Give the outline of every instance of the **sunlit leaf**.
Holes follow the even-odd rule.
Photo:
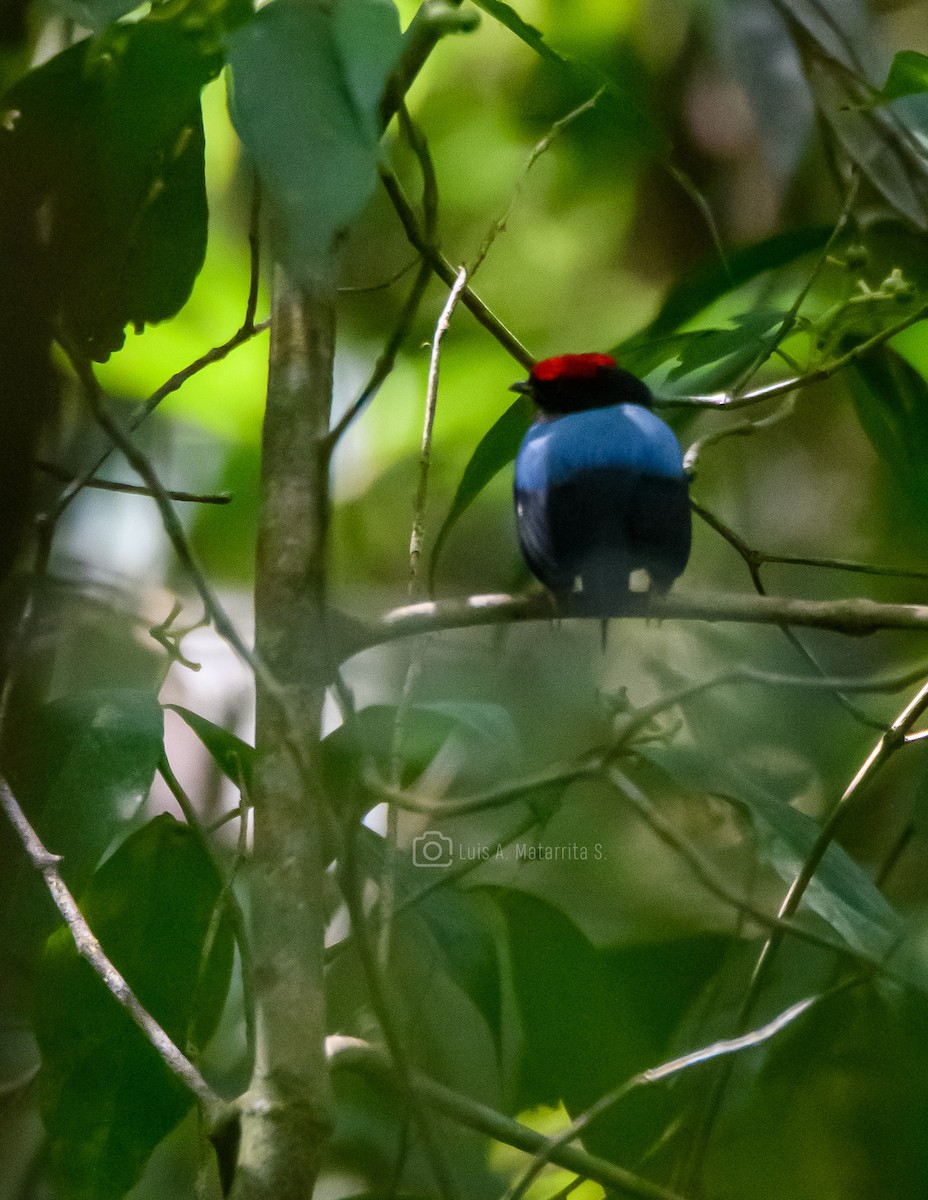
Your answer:
[[[677,335],[676,363],[657,387],[660,392],[670,394],[689,391],[710,392],[730,386],[755,360],[760,353],[772,345],[773,337],[786,315],[781,311],[757,310],[732,318],[732,327],[703,330]],[[655,380],[648,379],[654,387]]]
[[[188,1110],[194,1099],[75,948],[70,932],[63,927],[49,939],[36,998],[35,1030],[42,1056],[41,1101],[52,1168],[68,1200],[115,1200],[135,1185],[151,1152]],[[108,957],[127,980],[141,1003],[180,1047],[205,1044],[219,1020],[232,972],[232,936],[229,924],[221,920],[207,965],[203,963],[205,941],[222,888],[220,875],[196,834],[164,813],[128,839],[95,875],[80,899],[82,910]]]
[[[539,55],[560,65],[568,65],[567,60],[549,46],[540,30],[522,19],[513,7],[502,0],[475,0],[477,6],[502,24]]]
[[[878,93],[878,98],[883,101],[889,101],[905,96],[928,92],[928,55],[913,50],[903,50],[895,54],[885,83]]]
[[[296,280],[311,287],[326,270],[335,240],[360,213],[373,192],[376,180],[379,104],[384,82],[398,55],[401,43],[397,11],[382,0],[353,0],[346,13],[336,18],[328,8],[295,0],[273,0],[227,38],[227,53],[232,75],[231,112],[236,127],[275,206],[280,223],[283,255]]]

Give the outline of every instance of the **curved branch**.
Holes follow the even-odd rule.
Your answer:
[[[780,625],[822,629],[850,636],[862,636],[882,630],[928,631],[928,605],[893,604],[858,598],[821,601],[800,598],[728,593],[679,593],[666,596],[631,595],[618,619],[626,618]],[[541,620],[562,619],[551,596],[541,591],[524,594],[494,593],[405,605],[386,612],[377,622],[363,623],[344,616],[340,622],[341,653],[345,659],[368,648],[405,637],[447,630]]]

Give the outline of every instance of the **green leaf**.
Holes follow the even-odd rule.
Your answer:
[[[65,330],[81,349],[100,361],[122,345],[127,323],[137,328],[173,316],[186,301],[205,255],[207,215],[203,165],[203,135],[199,104],[199,90],[218,70],[218,58],[197,37],[174,22],[146,21],[113,27],[101,39],[81,41],[26,76],[3,98],[3,109],[16,115],[0,142],[0,213],[30,231],[37,211],[50,213],[49,240],[35,239],[35,277],[46,280]]]
[[[860,55],[839,22],[824,19],[811,5],[784,0],[792,16],[790,30],[802,60],[803,71],[825,129],[838,152],[849,159],[893,211],[924,233],[928,228],[928,186],[920,153],[911,130],[877,105],[869,104],[873,94],[866,81],[861,79]],[[861,45],[874,35],[862,5],[856,41]]]
[[[306,286],[313,286],[327,269],[335,240],[361,212],[375,188],[380,94],[402,45],[396,9],[381,0],[355,0],[335,6],[337,17],[326,7],[289,0],[273,0],[227,38],[227,53],[232,75],[231,114],[237,130],[275,206],[281,229],[283,255],[293,277]]]
[[[589,63],[561,55],[548,44],[540,30],[527,22],[508,4],[500,0],[475,0],[476,6],[505,26],[574,87],[579,89],[582,96],[588,97],[600,89],[604,89],[609,102],[615,103],[615,121],[618,131],[628,132],[629,127],[637,129],[641,144],[648,146],[650,153],[668,152],[670,148],[670,140],[659,124],[653,112],[642,103],[640,80],[632,82],[620,67],[628,65],[615,58],[612,73],[608,73]]]
[[[397,10],[392,0],[344,0],[333,7],[333,30],[348,90],[370,138],[375,142],[380,136],[380,106],[387,80],[402,51],[402,39]]]
[[[644,332],[636,335],[616,348],[616,353],[624,364],[624,355],[642,340],[649,342],[660,336],[671,332],[692,319],[711,304],[766,272],[781,268],[823,247],[832,231],[826,225],[775,234],[766,240],[732,251],[728,256],[728,271],[715,255],[707,265],[689,273],[671,289],[654,319]]]
[[[40,1094],[51,1165],[68,1200],[108,1200],[123,1196],[138,1180],[151,1153],[190,1108],[193,1098],[75,948],[69,930],[62,928],[49,939],[37,989],[35,1030],[42,1057]],[[164,813],[126,840],[95,875],[81,898],[81,908],[108,957],[127,980],[139,1000],[180,1048],[205,1045],[218,1023],[231,976],[233,942],[229,922],[222,920],[207,964],[203,962],[205,940],[224,882],[195,832]]]
[[[349,781],[360,788],[360,805],[368,808],[379,799],[364,789],[363,768],[371,761],[384,779],[392,778],[395,758],[399,763],[400,787],[410,787],[448,744],[456,744],[459,751],[459,786],[462,776],[472,787],[485,784],[510,767],[520,754],[519,740],[511,715],[500,705],[488,702],[439,701],[409,705],[403,714],[397,731],[398,711],[394,705],[371,705],[364,708],[326,737],[322,742],[323,768],[328,785],[334,795],[344,795]]]
[[[877,101],[886,102],[906,96],[928,92],[928,55],[912,50],[905,50],[896,52],[885,83],[877,94]]]
[[[183,706],[168,703],[164,707],[180,716],[197,736],[220,770],[233,784],[247,795],[250,791],[256,753],[254,748],[231,732]]]
[[[515,994],[521,1018],[524,1047],[516,1106],[522,1108],[563,1103],[573,1117],[632,1075],[673,1056],[673,1035],[721,963],[728,939],[710,935],[646,942],[614,948],[595,948],[564,914],[535,897],[509,890],[495,894],[507,922]],[[583,1135],[586,1147],[617,1162],[637,1161],[656,1141],[675,1115],[675,1091],[664,1088],[642,1089],[598,1118]]]
[[[409,855],[395,849],[383,838],[363,826],[358,829],[358,854],[365,876],[380,882],[388,868],[393,874],[398,914],[396,918],[398,928],[420,948],[415,957],[432,957],[473,1003],[486,1020],[498,1049],[502,1032],[502,990],[498,949],[493,920],[494,909],[485,896],[476,895],[450,885],[435,886],[436,867],[420,867]]]
[[[82,28],[98,32],[103,30],[136,8],[140,7],[136,0],[55,0],[51,7],[73,21]]]
[[[792,884],[815,844],[822,828],[817,821],[771,794],[732,761],[711,760],[696,747],[672,744],[635,747],[639,755],[668,774],[678,785],[689,791],[700,788],[725,798],[747,816],[758,833],[758,853],[786,884]],[[836,843],[830,844],[805,895],[805,903],[834,930],[851,950],[879,960],[888,954],[903,933],[900,918],[864,870]]]
[[[520,396],[502,415],[482,438],[465,469],[448,513],[439,531],[431,554],[429,571],[430,586],[434,586],[434,580],[440,554],[449,535],[457,522],[470,505],[499,472],[515,459],[519,446],[533,419],[534,409],[531,400],[526,396]]]
[[[163,744],[162,714],[155,696],[148,692],[114,689],[73,694],[20,714],[13,714],[3,753],[3,768],[11,787],[47,848],[63,856],[60,872],[71,887],[80,891],[119,829],[132,817],[151,786]],[[0,870],[6,882],[0,915],[4,952],[29,960],[58,921],[43,881],[27,862],[5,823],[0,828]]]
[[[732,327],[700,330],[680,335],[676,354],[677,364],[671,368],[659,390],[673,394],[677,392],[721,390],[735,381],[768,344],[786,315],[781,311],[757,310],[732,318]]]
[[[907,492],[922,498],[928,496],[928,381],[893,348],[884,345],[851,363],[845,375],[858,419],[875,452],[883,459]]]

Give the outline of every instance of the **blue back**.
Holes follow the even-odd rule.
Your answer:
[[[604,468],[623,468],[635,473],[677,479],[684,476],[681,448],[673,432],[661,418],[639,404],[621,403],[613,406],[588,410],[548,420],[542,420],[533,425],[523,440],[515,463],[515,487],[527,490],[546,488],[567,482],[579,472]]]

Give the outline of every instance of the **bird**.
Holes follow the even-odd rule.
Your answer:
[[[679,442],[670,427],[652,411],[653,395],[645,383],[604,353],[578,353],[547,358],[534,364],[528,379],[512,384],[511,390],[531,397],[537,416],[522,441],[515,460],[514,499],[519,547],[530,570],[556,597],[559,610],[569,615],[607,618],[622,613],[633,587],[632,574],[646,570],[650,589],[663,595],[687,566],[691,545],[689,486]]]

